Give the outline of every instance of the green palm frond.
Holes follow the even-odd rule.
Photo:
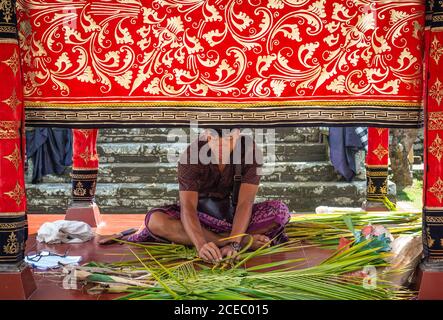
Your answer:
[[[360,228],[370,223],[374,225],[380,224],[388,227],[391,234],[396,235],[412,235],[419,234],[422,228],[421,217],[421,213],[417,212],[376,212],[372,213],[364,212],[359,213],[353,212],[341,212],[343,213],[323,214],[310,214],[299,216],[293,216],[284,230],[290,239],[299,240],[327,248],[336,248],[340,238],[344,237],[349,239],[353,239],[353,228]],[[349,228],[351,223],[352,228]]]
[[[140,300],[155,299],[266,299],[291,299],[295,300],[338,299],[364,300],[369,299],[409,299],[413,293],[381,279],[377,279],[377,285],[373,288],[365,287],[363,278],[350,275],[350,273],[361,270],[364,266],[372,266],[376,267],[385,266],[386,253],[377,253],[377,248],[365,249],[368,243],[363,242],[347,249],[343,249],[336,252],[323,262],[316,266],[302,269],[281,269],[268,272],[256,272],[264,269],[298,262],[302,259],[294,259],[264,264],[247,268],[236,268],[225,270],[221,270],[209,268],[194,269],[194,263],[186,262],[167,273],[169,275],[175,272],[174,277],[165,276],[158,286],[147,288],[134,288],[127,290],[129,294],[121,299],[136,299]],[[254,253],[249,253],[244,260],[249,258]],[[176,282],[178,277],[181,283]]]
[[[382,252],[377,247],[371,248],[368,240],[337,250],[321,263],[315,266],[306,267],[307,261],[303,258],[284,258],[285,254],[315,246],[336,248],[340,237],[353,238],[352,227],[357,230],[370,223],[386,225],[392,234],[412,234],[421,231],[421,217],[419,213],[390,212],[386,213],[343,213],[334,214],[318,214],[293,217],[285,229],[291,241],[271,247],[265,245],[257,250],[250,252],[243,249],[236,264],[229,265],[227,260],[217,265],[208,265],[198,258],[196,250],[182,245],[172,244],[144,243],[140,244],[120,241],[128,245],[135,258],[112,264],[94,263],[89,265],[97,270],[104,270],[109,274],[120,273],[131,279],[144,272],[143,281],[150,285],[140,286],[127,286],[122,289],[127,295],[121,298],[125,300],[172,299],[219,299],[245,300],[254,299],[266,300],[283,299],[299,300],[342,299],[362,300],[371,299],[410,299],[415,293],[386,281],[385,274],[379,274],[375,280],[370,278],[371,283],[376,280],[376,286],[367,286],[369,280],[355,275],[367,266],[380,269],[389,265],[387,261],[390,253]],[[271,257],[277,254],[284,259],[277,262]],[[401,272],[405,270],[389,269],[390,273]]]

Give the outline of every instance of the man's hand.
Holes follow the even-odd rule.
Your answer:
[[[208,242],[201,246],[198,250],[199,257],[206,261],[216,263],[214,262],[218,262],[222,260],[222,255],[220,250],[215,243],[212,242]]]
[[[238,260],[239,258],[238,252],[229,244],[221,248],[221,252],[222,256],[227,258],[232,261],[234,260]]]

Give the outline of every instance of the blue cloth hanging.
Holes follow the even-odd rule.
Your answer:
[[[52,174],[63,174],[66,168],[72,165],[72,130],[63,128],[35,128],[34,130],[26,131],[26,140],[27,160],[31,159],[33,164],[32,183],[39,183],[45,175]]]
[[[329,135],[328,139],[330,148],[330,160],[336,171],[347,181],[352,181],[356,174],[356,169],[355,156],[356,152],[365,148],[359,136],[356,132],[355,127],[329,127]]]

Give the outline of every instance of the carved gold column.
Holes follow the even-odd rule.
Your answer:
[[[367,193],[367,198],[365,204],[362,206],[368,211],[374,210],[379,211],[390,210],[382,203],[386,202],[388,191],[388,171],[389,149],[389,129],[385,128],[372,128],[368,128],[368,150],[366,158]]]
[[[423,205],[423,247],[425,259],[420,268],[422,273],[419,299],[443,299],[443,9],[440,1],[427,1],[427,8],[425,39],[425,62],[424,83],[425,93],[424,97],[425,113],[424,158]]]
[[[67,209],[66,220],[78,220],[86,222],[94,227],[98,225],[99,217],[99,209],[95,202],[95,191],[96,191],[99,162],[96,145],[98,133],[98,129],[73,129],[73,152],[72,187],[72,205]]]
[[[25,299],[35,290],[35,284],[30,270],[24,262],[25,246],[27,235],[26,201],[24,175],[24,133],[24,121],[22,76],[20,64],[19,48],[17,39],[15,1],[8,0],[1,1],[0,10],[0,77],[1,81],[0,88],[0,299]]]
[[[72,220],[83,221],[94,227],[98,226],[100,219],[100,211],[95,201],[95,191],[97,187],[98,164],[97,143],[98,129],[73,129],[72,172],[72,203],[66,212],[65,220]]]
[[[73,156],[72,179],[72,198],[74,202],[93,202],[94,200],[97,181],[98,170],[99,162],[96,145],[98,132],[98,129],[73,129]]]

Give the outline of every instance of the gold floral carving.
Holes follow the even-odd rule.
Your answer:
[[[14,139],[19,138],[19,134],[20,122],[18,121],[0,121],[0,139]]]
[[[426,235],[427,233],[427,239],[428,247],[432,247],[434,245],[435,241],[430,235],[430,229],[428,226],[427,230]]]
[[[431,44],[430,55],[435,61],[436,64],[438,64],[440,58],[443,53],[443,47],[439,40],[434,35],[434,38]]]
[[[77,131],[78,131],[83,134],[83,135],[86,139],[88,138],[91,131],[92,130],[84,129],[77,129]]]
[[[432,187],[430,189],[429,187],[429,191],[440,201],[438,202],[442,202],[443,198],[443,182],[439,177]]]
[[[73,194],[76,196],[85,196],[87,191],[84,187],[82,183],[80,182],[79,181],[76,185],[76,187],[73,191]]]
[[[373,153],[377,156],[380,161],[384,158],[383,157],[389,153],[380,143],[374,151],[373,149]]]
[[[385,180],[383,184],[380,188],[380,193],[382,194],[386,194],[387,196],[388,191],[387,180]]]
[[[428,117],[428,129],[431,130],[443,130],[443,112],[429,112]]]
[[[81,153],[79,154],[81,155],[79,155],[81,159],[83,159],[85,163],[88,163],[90,158],[89,147],[86,147],[85,151]]]
[[[437,158],[440,163],[441,160],[442,155],[443,157],[443,141],[439,136],[437,133],[436,137],[432,143],[429,148],[431,154]]]
[[[20,103],[20,101],[17,96],[15,89],[13,89],[12,94],[8,99],[2,101],[6,104],[15,112],[17,108],[17,107]]]
[[[89,151],[89,147],[86,147],[85,151],[81,153],[79,155],[81,159],[83,159],[85,163],[89,163],[87,162],[92,161],[98,160],[97,154],[93,154],[95,153]]]
[[[24,190],[23,189],[17,181],[14,189],[8,192],[5,192],[6,196],[7,195],[14,200],[17,203],[18,207],[21,203],[25,194]]]
[[[386,129],[387,128],[377,128],[377,131],[379,135],[380,137],[381,135]]]
[[[12,162],[16,169],[18,169],[21,159],[21,157],[19,149],[17,144],[16,143],[14,151],[10,154],[6,156],[4,156],[4,158]]]
[[[35,96],[46,82],[36,82],[36,78],[47,79],[55,84],[51,87],[68,97],[74,89],[71,83],[86,83],[100,87],[101,93],[108,93],[117,88],[130,96],[146,93],[159,96],[175,97],[183,94],[204,97],[212,95],[249,95],[257,97],[283,96],[290,90],[301,96],[322,87],[331,94],[361,95],[366,94],[395,95],[403,85],[419,87],[421,80],[421,63],[411,51],[412,45],[408,45],[396,39],[408,39],[408,33],[418,34],[422,28],[416,17],[416,1],[411,1],[397,8],[377,2],[377,10],[384,12],[389,8],[392,24],[381,34],[378,30],[378,18],[376,14],[362,10],[351,13],[345,1],[334,1],[334,12],[328,12],[325,0],[314,1],[300,0],[276,0],[247,2],[257,10],[241,10],[247,1],[203,1],[199,0],[137,1],[105,1],[100,5],[90,5],[88,1],[75,3],[78,15],[65,16],[62,24],[58,18],[58,8],[66,4],[66,0],[38,1],[38,10],[30,10],[31,21],[44,22],[46,31],[25,33],[21,43],[26,76],[25,96]],[[277,50],[280,35],[288,43],[300,43],[291,50]],[[367,1],[351,2],[354,6],[367,7]],[[201,20],[192,21],[196,29],[187,27],[187,22],[193,18]],[[261,53],[250,59],[246,53],[251,51]],[[38,48],[39,67],[35,68],[36,48]],[[399,51],[399,58],[392,61],[393,50]],[[258,71],[253,77],[246,77],[250,69]],[[363,61],[366,67],[350,72]],[[134,24],[134,33],[124,26],[129,23]],[[228,36],[233,41],[228,47],[224,41]],[[82,48],[75,56],[71,53],[75,47]],[[174,73],[165,73],[175,63]],[[57,53],[55,61],[46,58]],[[300,66],[293,66],[290,60],[299,62]],[[75,28],[70,26],[71,22],[79,25]],[[318,39],[323,32],[327,36]],[[210,67],[210,72],[201,72]],[[115,44],[112,51],[109,44]],[[302,29],[300,25],[310,25]],[[309,37],[305,37],[306,29]]]
[[[19,56],[17,50],[14,50],[14,52],[10,58],[6,60],[3,61],[3,64],[4,63],[10,67],[14,75],[15,76],[16,76],[19,69]]]
[[[19,253],[20,249],[20,245],[17,239],[17,237],[15,233],[13,232],[9,235],[6,246],[4,244],[3,250],[5,254],[12,255],[16,255]]]
[[[0,12],[1,10],[3,14],[3,18],[4,22],[8,23],[12,21],[13,11],[12,1],[10,0],[0,0]]]
[[[375,194],[376,192],[376,186],[374,184],[372,179],[370,177],[368,180],[368,188],[367,190],[369,194]]]
[[[439,106],[443,97],[443,86],[439,79],[436,79],[435,83],[432,86],[429,91],[429,95],[434,99],[436,100]]]

